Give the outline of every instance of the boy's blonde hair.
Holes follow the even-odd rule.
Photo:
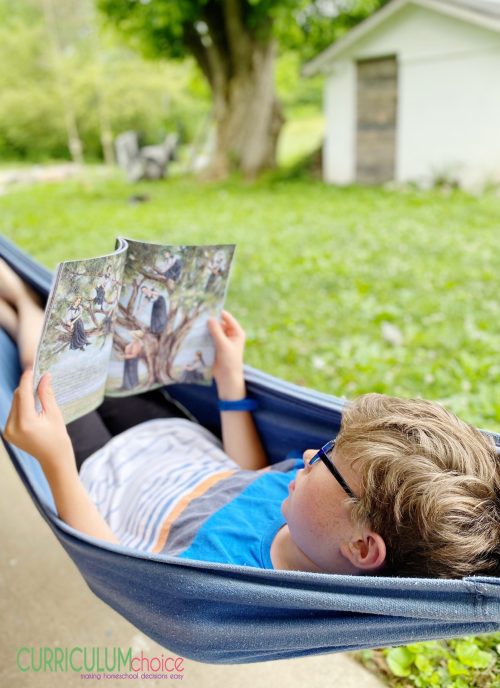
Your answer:
[[[341,430],[337,438],[336,451],[353,463],[361,478],[360,500],[354,504],[352,515],[355,522],[366,523],[385,540],[387,550],[387,573],[399,576],[422,576],[452,578],[491,572],[497,566],[500,552],[500,470],[493,440],[459,419],[437,403],[418,399],[400,399],[378,394],[367,394],[348,404],[343,414]]]

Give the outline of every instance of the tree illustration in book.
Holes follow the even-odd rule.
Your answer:
[[[107,384],[107,395],[126,395],[139,390],[176,382],[209,383],[213,358],[213,346],[206,325],[208,318],[219,313],[223,303],[234,246],[183,246],[166,248],[130,241],[114,332],[113,345]]]
[[[167,246],[118,238],[114,252],[102,257],[62,262],[58,267],[46,308],[44,325],[35,363],[34,392],[42,374],[51,371],[53,389],[66,421],[70,422],[97,407],[105,396],[127,396],[175,382],[209,384],[214,356],[214,345],[207,328],[207,321],[210,316],[218,316],[223,306],[235,245],[183,246]]]

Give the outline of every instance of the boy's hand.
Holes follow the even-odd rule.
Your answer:
[[[38,394],[42,407],[42,413],[36,412],[33,390],[33,370],[26,370],[22,375],[19,386],[15,391],[12,405],[3,436],[10,442],[38,459],[44,470],[57,468],[58,458],[69,451],[73,454],[71,441],[67,432],[63,418],[50,383],[50,374],[43,375],[38,386]]]
[[[243,371],[243,363],[245,340],[245,332],[236,319],[228,311],[222,311],[220,322],[211,317],[208,322],[208,329],[214,340],[216,351],[213,373],[218,388],[219,398],[227,400],[236,400],[245,397],[245,387]]]

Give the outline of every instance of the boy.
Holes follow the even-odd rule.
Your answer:
[[[271,568],[335,573],[451,577],[493,573],[499,558],[500,524],[499,502],[500,480],[494,443],[438,405],[427,401],[394,399],[380,395],[365,395],[346,407],[339,436],[320,450],[306,450],[303,462],[285,461],[270,468],[253,422],[243,375],[244,331],[233,317],[224,311],[220,323],[211,318],[208,325],[217,349],[213,372],[221,402],[221,417],[224,452],[208,431],[184,419],[156,417],[128,428],[84,460],[80,476],[75,461],[75,449],[56,402],[48,374],[42,378],[38,391],[43,411],[37,415],[33,402],[31,369],[38,337],[25,318],[39,326],[43,315],[32,293],[4,263],[0,263],[0,323],[19,342],[21,359],[25,367],[4,434],[7,439],[38,459],[49,482],[59,516],[74,528],[99,539],[141,549],[185,557]]]

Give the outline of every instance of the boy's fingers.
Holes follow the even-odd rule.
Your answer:
[[[211,317],[208,322],[209,330],[216,344],[220,346],[226,346],[228,342],[233,342],[244,341],[245,335],[244,331],[230,314],[225,311],[223,311],[221,315],[221,322]]]
[[[33,370],[28,369],[21,375],[19,386],[15,393],[16,398],[14,404],[17,412],[24,416],[31,414],[35,411],[35,407],[33,389]]]
[[[221,317],[229,322],[236,322],[236,320],[229,311],[225,310],[222,310],[221,313]]]
[[[14,395],[13,401],[6,423],[4,431],[4,436],[9,442],[12,433],[14,433],[18,425],[18,401],[17,403],[18,396]]]
[[[239,334],[245,332],[241,326],[234,316],[233,316],[227,311],[223,310],[222,315],[224,319],[226,324],[228,325],[230,329]]]
[[[218,341],[222,341],[224,335],[221,324],[214,318],[210,318],[208,321],[208,328],[210,333],[216,342]]]

